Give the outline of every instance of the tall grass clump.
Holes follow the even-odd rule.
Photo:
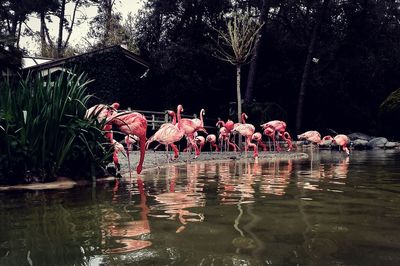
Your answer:
[[[86,89],[89,82],[86,75],[72,72],[62,72],[56,77],[49,75],[45,77],[29,75],[14,82],[7,80],[0,84],[0,182],[5,183],[12,183],[29,182],[33,179],[40,181],[50,181],[61,175],[68,175],[72,177],[92,177],[110,161],[110,145],[103,145],[107,142],[101,130],[103,125],[95,119],[88,120],[84,118],[88,101],[92,96],[87,93]]]

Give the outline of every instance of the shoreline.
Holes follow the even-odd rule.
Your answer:
[[[141,175],[154,170],[174,165],[183,165],[189,163],[200,163],[212,161],[217,162],[229,161],[233,160],[238,161],[256,161],[252,156],[252,152],[245,153],[235,152],[202,152],[198,158],[194,159],[194,155],[189,153],[181,153],[179,158],[168,162],[166,152],[164,151],[157,151],[155,152],[150,150],[146,152],[143,168]],[[66,177],[59,177],[55,182],[23,184],[8,186],[0,186],[0,192],[7,191],[22,191],[51,190],[64,190],[73,188],[79,186],[88,185],[93,182],[85,180],[79,181],[75,181]],[[268,152],[260,151],[259,154],[258,161],[282,160],[301,159],[306,159],[309,157],[306,153],[300,152]],[[123,179],[129,178],[129,170],[127,158],[120,153],[119,158],[121,169],[119,173]],[[139,151],[134,151],[129,154],[132,160],[131,163],[132,176],[137,176],[136,169],[139,156]],[[96,179],[96,183],[113,180],[117,177],[111,175]],[[171,158],[174,154],[169,152]]]
[[[192,154],[181,153],[179,158],[175,160],[168,161],[165,152],[154,152],[153,155],[152,162],[150,163],[145,159],[141,175],[150,171],[160,168],[167,167],[171,165],[181,165],[189,163],[199,163],[212,161],[217,162],[221,162],[234,160],[239,161],[256,161],[252,156],[252,152],[250,152],[246,155],[238,152],[202,152],[198,158],[194,160],[194,155]],[[306,159],[310,156],[303,152],[269,152],[259,151],[258,161],[265,161],[279,159],[279,160],[300,159]],[[124,160],[124,164],[121,163],[121,169],[120,174],[123,176],[129,174],[127,160]],[[136,174],[135,170],[134,170],[137,164],[137,160],[133,160],[135,161],[131,162],[132,174]],[[147,159],[147,152],[146,157]]]

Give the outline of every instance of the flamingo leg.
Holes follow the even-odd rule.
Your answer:
[[[130,178],[131,180],[132,177],[130,160],[129,149],[127,149],[126,154],[127,152],[128,166],[128,167]]]
[[[260,139],[257,144],[260,146],[262,146],[260,147],[264,150],[262,151],[267,151],[267,147]]]
[[[257,146],[253,143],[251,143],[251,136],[247,136],[249,137],[246,137],[246,146],[254,148],[253,149],[253,157],[256,158],[258,157],[258,151]]]
[[[140,174],[142,170],[142,166],[144,161],[146,147],[146,136],[145,134],[143,135],[137,136],[139,137],[140,155],[139,161],[138,165],[136,169],[137,173]]]
[[[200,154],[199,148],[198,147],[193,137],[194,136],[188,136],[188,139],[190,143],[190,146],[194,148],[195,152],[195,158],[197,158]]]
[[[179,156],[179,151],[176,145],[172,143],[170,144],[172,149],[173,149],[174,153],[174,157],[176,160]]]

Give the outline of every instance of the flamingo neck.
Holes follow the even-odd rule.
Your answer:
[[[175,112],[171,112],[170,115],[172,118],[172,124],[175,125],[176,123],[176,116]]]
[[[204,125],[203,118],[203,113],[206,111],[203,109],[201,109],[200,113],[201,127],[205,126]]]
[[[244,125],[246,123],[245,118],[246,120],[246,114],[244,113],[242,113],[241,117],[241,121]]]
[[[216,125],[217,126],[222,127],[220,126],[225,127],[225,122],[221,120],[219,120]]]
[[[182,107],[181,105],[178,105],[177,112],[176,117],[177,115],[178,125],[180,123],[181,119],[181,113],[180,115]]]

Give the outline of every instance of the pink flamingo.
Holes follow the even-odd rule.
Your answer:
[[[217,127],[220,127],[219,134],[219,140],[221,143],[221,147],[222,145],[222,143],[225,142],[228,144],[228,151],[230,147],[231,148],[236,152],[239,148],[236,144],[230,141],[230,137],[233,130],[235,126],[235,124],[232,120],[228,119],[227,122],[222,121],[220,118],[216,124]]]
[[[336,144],[341,147],[345,152],[348,156],[350,153],[350,152],[347,146],[349,145],[350,141],[349,137],[346,135],[342,134],[338,134],[333,138],[329,135],[324,137],[323,140],[332,140],[332,143]]]
[[[194,141],[195,141],[197,146],[198,146],[200,152],[201,154],[202,149],[204,146],[206,141],[204,137],[202,136],[198,136],[197,132],[195,132],[194,135]],[[183,151],[184,152],[186,152],[191,149],[191,146],[186,147]]]
[[[125,150],[122,144],[113,139],[112,141],[113,149],[114,149],[113,154],[113,162],[115,166],[115,169],[119,171],[120,170],[120,166],[118,158],[118,153],[120,152],[124,153],[125,151]]]
[[[150,144],[154,141],[156,141],[166,146],[167,151],[168,150],[168,146],[169,144],[172,148],[174,152],[174,157],[175,159],[179,157],[179,151],[175,144],[174,143],[181,140],[184,135],[184,130],[179,128],[177,124],[176,123],[176,117],[175,112],[171,111],[168,111],[168,113],[173,119],[172,123],[167,123],[163,124],[155,134],[151,137],[149,139],[146,144],[146,148],[148,148]],[[180,120],[180,113],[183,108],[178,107],[178,124]]]
[[[127,146],[127,150],[130,151],[132,150],[132,144],[138,143],[136,142],[139,140],[137,136],[133,135],[126,135],[124,139]]]
[[[273,141],[276,151],[280,151],[281,149],[276,139],[276,137],[282,137],[283,140],[287,142],[288,146],[288,151],[289,151],[293,148],[291,139],[290,135],[286,131],[286,123],[283,121],[278,120],[274,120],[263,124],[261,126],[264,130],[264,134],[271,138]]]
[[[227,122],[225,122],[219,119],[217,123],[216,124],[217,127],[225,127],[227,131],[227,133],[231,133],[234,128],[234,122],[232,120],[228,119]]]
[[[212,134],[210,134],[206,137],[206,141],[210,143],[210,151],[212,151],[213,146],[218,153],[219,149],[219,148],[217,144],[216,143],[217,139],[216,141],[216,135]]]
[[[146,148],[145,149],[146,143],[147,121],[144,115],[137,112],[133,112],[127,111],[129,112],[125,112],[113,115],[109,118],[109,122],[117,126],[119,130],[127,135],[136,135],[139,139],[140,152],[140,156],[138,164],[136,170],[139,175],[142,170]],[[130,168],[130,162],[129,151],[127,151],[128,163]]]
[[[238,133],[246,138],[246,146],[245,150],[247,150],[249,146],[253,148],[253,154],[254,158],[257,158],[258,157],[258,153],[257,146],[253,143],[251,143],[251,138],[255,131],[255,127],[251,124],[246,123],[245,120],[249,117],[244,113],[242,113],[242,123],[237,123],[234,128],[233,131]]]
[[[263,150],[263,151],[267,151],[267,146],[262,141],[262,134],[259,132],[255,132],[252,136],[252,140],[256,141],[257,145],[261,146]]]
[[[178,117],[178,127],[179,129],[183,129],[185,133],[185,135],[189,143],[188,147],[189,146],[193,147],[195,150],[195,158],[197,158],[200,154],[200,152],[195,140],[194,139],[194,133],[198,131],[202,131],[206,133],[208,132],[204,129],[203,115],[205,115],[205,110],[201,108],[200,115],[200,119],[197,118],[193,119],[180,118],[180,114]],[[182,109],[180,110],[183,111],[183,109],[182,105],[180,105],[177,107]]]
[[[240,150],[238,146],[234,143],[230,141],[230,134],[228,130],[224,127],[221,127],[219,131],[219,136],[218,138],[221,144],[221,151],[223,146],[224,146],[223,143],[228,144],[228,147],[225,147],[225,151],[226,150],[230,151],[229,150],[231,147],[235,152],[238,150]]]
[[[315,144],[319,144],[321,141],[321,136],[319,132],[317,131],[307,131],[297,136],[298,139],[301,140],[306,140],[310,142]]]
[[[113,115],[119,107],[119,103],[114,103],[109,106],[104,104],[98,104],[93,106],[86,110],[85,119],[88,119],[95,116],[96,117],[98,122],[100,123],[104,121]],[[109,139],[110,143],[113,143],[112,123],[107,122],[104,126],[102,130],[105,131],[105,136]]]
[[[203,147],[204,147],[206,140],[203,136],[196,136],[195,138],[196,144],[198,144],[200,152],[201,152]]]

